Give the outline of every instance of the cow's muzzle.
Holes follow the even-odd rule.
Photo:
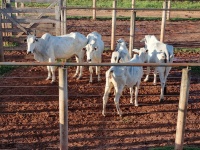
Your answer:
[[[91,62],[91,59],[88,59],[87,62]]]

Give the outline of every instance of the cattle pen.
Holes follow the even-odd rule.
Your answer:
[[[59,83],[57,88],[59,89],[58,95],[59,99],[59,111],[60,141],[60,149],[68,149],[69,145],[68,144],[68,139],[70,136],[70,134],[68,138],[68,134],[71,132],[68,128],[68,124],[69,126],[70,122],[68,122],[68,106],[69,100],[71,96],[68,92],[68,90],[70,91],[67,80],[68,78],[67,68],[71,66],[75,66],[79,65],[84,66],[98,66],[96,65],[103,66],[112,66],[110,65],[117,66],[115,65],[120,66],[124,65],[129,66],[131,65],[127,63],[123,64],[113,64],[107,63],[97,64],[91,63],[93,64],[83,63],[79,64],[75,63],[24,63],[18,62],[20,63],[14,62],[16,63],[8,62],[2,62],[4,63],[0,63],[0,65],[22,66],[45,66],[49,65],[54,66],[54,65],[59,67],[58,83]],[[187,112],[187,107],[189,95],[190,81],[190,72],[187,68],[182,70],[182,78],[180,88],[180,92],[179,105],[177,111],[178,112],[176,132],[175,145],[177,149],[180,149],[180,147],[183,147],[185,128]],[[161,64],[157,64],[154,63],[150,64],[136,64],[134,65],[143,66],[161,66],[163,67],[170,66],[174,67],[177,66],[187,67],[192,66],[198,66],[199,68],[200,64],[198,63],[181,63]],[[32,95],[17,95],[16,93],[12,93],[15,95],[1,95],[0,97],[6,97],[6,99],[9,97],[16,97],[20,96],[25,97],[30,96]],[[6,110],[1,112],[2,115],[7,115]],[[1,104],[1,107],[5,107],[6,104]],[[25,113],[19,111],[19,114],[16,115],[23,114]],[[0,86],[2,87],[9,88],[5,84],[4,86]],[[126,116],[130,113],[126,112],[125,116]],[[97,115],[101,115],[99,111]],[[4,127],[4,123],[0,125]],[[1,77],[6,79],[8,77]],[[29,86],[25,86],[26,89]],[[8,104],[7,107],[11,107]],[[19,107],[24,107],[22,106],[16,106]],[[16,85],[19,83],[15,83]],[[42,94],[40,95],[38,96],[42,96]],[[10,125],[8,121],[8,125]]]
[[[95,4],[99,1],[93,0],[92,7],[84,6],[65,6],[65,0],[2,0],[2,6],[1,13],[2,17],[0,21],[2,25],[0,31],[3,36],[0,37],[0,59],[5,61],[0,62],[0,68],[11,69],[10,71],[0,76],[0,149],[10,149],[15,150],[28,149],[47,149],[51,150],[64,149],[76,150],[79,149],[121,149],[148,150],[155,147],[172,146],[168,149],[183,149],[183,147],[200,147],[200,124],[199,120],[200,100],[200,82],[199,73],[200,61],[199,48],[200,46],[199,9],[173,9],[169,8],[170,0],[163,0],[163,7],[158,9],[147,8],[147,9],[134,7],[136,0],[132,0],[129,8],[118,8],[117,5],[118,0],[111,0],[114,7],[108,8],[100,8]],[[124,112],[122,117],[118,116],[113,102],[114,96],[113,90],[107,104],[108,115],[105,118],[102,114],[102,101],[105,85],[105,72],[112,65],[123,65],[121,64],[109,64],[111,53],[115,46],[115,41],[119,38],[124,38],[129,44],[129,48],[144,46],[140,41],[147,34],[153,34],[165,42],[174,46],[176,50],[174,63],[170,64],[136,64],[144,67],[144,75],[148,66],[173,66],[167,81],[165,97],[164,101],[160,104],[159,99],[160,83],[158,78],[158,85],[153,85],[151,77],[150,82],[142,82],[138,97],[139,107],[136,107],[129,103],[130,97],[128,89],[125,89],[119,103],[121,108]],[[102,36],[106,46],[106,49],[103,54],[103,63],[99,64],[78,63],[73,63],[75,59],[69,59],[67,63],[37,63],[32,56],[26,54],[26,33],[36,31],[37,38],[47,32],[56,35],[77,31],[86,35],[92,31],[98,31]],[[101,74],[102,80],[97,83],[97,78],[94,74],[94,83],[89,83],[89,73],[88,69],[89,65],[98,65],[102,66]],[[47,72],[46,67],[48,65],[57,66],[56,75],[57,79],[55,83],[51,84],[49,80],[45,80]],[[77,80],[72,77],[75,71],[75,67],[80,65],[84,66],[83,79]],[[45,3],[49,3],[43,8],[30,8],[25,5],[32,2]],[[156,17],[156,20],[146,19],[147,16]],[[176,21],[174,18],[178,18],[182,17],[185,19]],[[169,10],[171,20],[162,19],[169,17]],[[128,66],[131,64],[122,64]],[[197,19],[192,20],[193,17]]]

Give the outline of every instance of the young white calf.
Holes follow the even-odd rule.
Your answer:
[[[103,98],[103,109],[102,113],[104,117],[106,113],[106,105],[108,100],[109,94],[112,88],[114,87],[115,95],[114,101],[116,106],[117,112],[120,116],[122,116],[122,112],[119,107],[119,100],[123,90],[125,86],[129,87],[130,89],[130,93],[131,97],[130,99],[130,103],[133,103],[133,86],[135,86],[135,106],[138,106],[138,98],[137,100],[138,95],[138,91],[142,76],[143,76],[143,67],[139,66],[111,66],[109,70],[107,71],[106,72],[106,81],[105,90]],[[142,48],[139,50],[134,49],[133,51],[139,52],[139,56],[138,54],[134,55],[134,57],[127,63],[134,63],[132,64],[139,63],[143,63],[144,59],[146,56],[147,50],[144,48]],[[123,60],[121,57],[119,52],[113,52],[116,53],[112,56],[115,56]],[[115,59],[118,63],[120,61],[116,59]]]
[[[104,50],[104,41],[103,43],[101,35],[97,32],[93,31],[95,32],[90,33],[87,35],[88,43],[85,48],[86,48],[86,50],[87,62],[92,63],[101,63],[102,61],[102,54]],[[102,80],[100,78],[100,66],[96,66],[96,73],[98,76],[98,81]],[[93,66],[90,66],[89,69],[90,74],[90,78],[89,82],[92,83]]]

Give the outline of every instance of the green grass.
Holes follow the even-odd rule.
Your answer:
[[[196,52],[194,53],[199,52],[200,52],[200,48],[175,48],[174,51],[175,53],[180,52]]]
[[[0,66],[0,75],[5,75],[3,74],[7,73],[12,70],[16,68],[16,66]]]
[[[136,0],[135,5],[136,8],[162,8],[163,4],[163,0]],[[188,1],[171,1],[171,8],[191,9],[199,9],[200,7],[200,2],[195,1],[195,2],[190,1],[186,0]],[[67,0],[68,3],[66,4],[69,6],[87,6],[91,7],[92,5],[92,0]],[[112,7],[113,3],[113,1],[111,0],[97,0],[96,4],[98,8],[99,7],[106,8]],[[122,8],[131,8],[131,0],[118,0],[117,3],[117,7]]]
[[[171,8],[186,9],[199,9],[200,7],[200,1],[195,1],[193,2],[192,0],[174,1],[171,0]],[[162,8],[163,2],[163,0],[136,0],[135,5],[136,8]],[[92,7],[93,5],[93,1],[91,0],[67,0],[67,6],[73,6],[88,7]],[[105,8],[109,8],[113,6],[113,0],[97,0],[96,3],[97,7]],[[120,8],[131,8],[131,0],[118,0],[117,3],[117,7]],[[28,3],[26,1],[25,6],[30,7],[47,7],[51,4],[49,3],[34,3],[36,2]],[[12,6],[14,6],[14,3],[12,3]],[[1,5],[1,1],[3,0],[0,0],[0,3]]]
[[[148,149],[151,150],[174,150],[174,147],[172,146],[168,146],[166,147],[152,148]],[[196,147],[191,147],[187,146],[182,149],[184,150],[200,150],[200,148]]]

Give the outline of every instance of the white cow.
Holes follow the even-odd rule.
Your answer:
[[[34,54],[35,61],[36,60],[40,62],[55,62],[56,59],[68,59],[75,55],[77,63],[78,62],[83,62],[84,55],[84,51],[82,51],[82,47],[83,49],[87,43],[87,38],[83,35],[77,32],[72,32],[72,33],[60,36],[54,36],[48,33],[46,33],[40,38],[38,38],[34,35],[29,34],[27,37],[27,46],[28,46],[27,50],[27,54],[32,53]],[[55,74],[55,66],[47,66],[48,71],[48,75],[47,80],[52,79],[51,83],[55,82],[56,79]],[[74,77],[78,75],[77,79],[81,78],[82,74],[82,65],[81,67],[77,67]],[[80,74],[79,72],[80,69]]]
[[[124,61],[123,59],[123,62],[126,62],[130,60],[131,58],[129,52],[127,48],[126,43],[124,40],[124,39],[121,38],[117,40],[117,45],[115,51],[118,51],[119,52],[121,57],[123,57]],[[111,58],[111,64],[113,60]]]
[[[173,51],[173,46],[171,45],[165,44],[157,40],[157,38],[153,35],[146,35],[144,39],[141,40],[141,42],[145,42],[145,46],[148,50],[148,57],[146,61],[146,62],[151,63],[172,63],[173,61],[174,56]],[[161,91],[160,98],[160,102],[164,100],[164,90],[168,74],[171,69],[171,67],[155,67],[154,73],[154,77],[153,84],[156,85],[156,76],[158,71],[160,79],[161,85]],[[145,80],[144,78],[145,83],[149,79],[150,67],[147,67],[147,74]]]
[[[109,94],[112,88],[114,87],[114,91],[115,95],[114,101],[116,106],[117,112],[120,116],[122,116],[122,112],[119,107],[119,100],[123,90],[125,86],[129,87],[130,89],[130,93],[131,97],[130,99],[130,103],[133,103],[133,86],[135,86],[135,106],[138,106],[138,98],[137,100],[139,87],[143,73],[143,67],[139,66],[111,66],[109,70],[107,71],[106,72],[106,81],[105,90],[103,98],[103,109],[102,113],[104,117],[105,116],[106,110],[106,105],[108,100]],[[146,56],[147,51],[145,48],[141,48],[139,51],[135,49],[132,51],[135,51],[139,53],[139,55],[136,54],[128,63],[134,63],[132,64],[139,63],[143,63]],[[117,61],[115,62],[120,62],[116,58],[122,59],[123,62],[124,58],[119,55],[121,54],[117,51],[111,56],[116,56],[115,60]]]
[[[94,31],[95,32],[90,33],[87,35],[88,43],[85,48],[86,48],[86,50],[87,62],[92,63],[101,63],[102,61],[102,56],[104,49],[104,43],[101,36],[98,32]],[[96,73],[98,76],[98,81],[102,80],[100,78],[100,66],[96,66]],[[92,83],[93,66],[90,66],[89,69],[90,74],[90,78],[89,82]]]

